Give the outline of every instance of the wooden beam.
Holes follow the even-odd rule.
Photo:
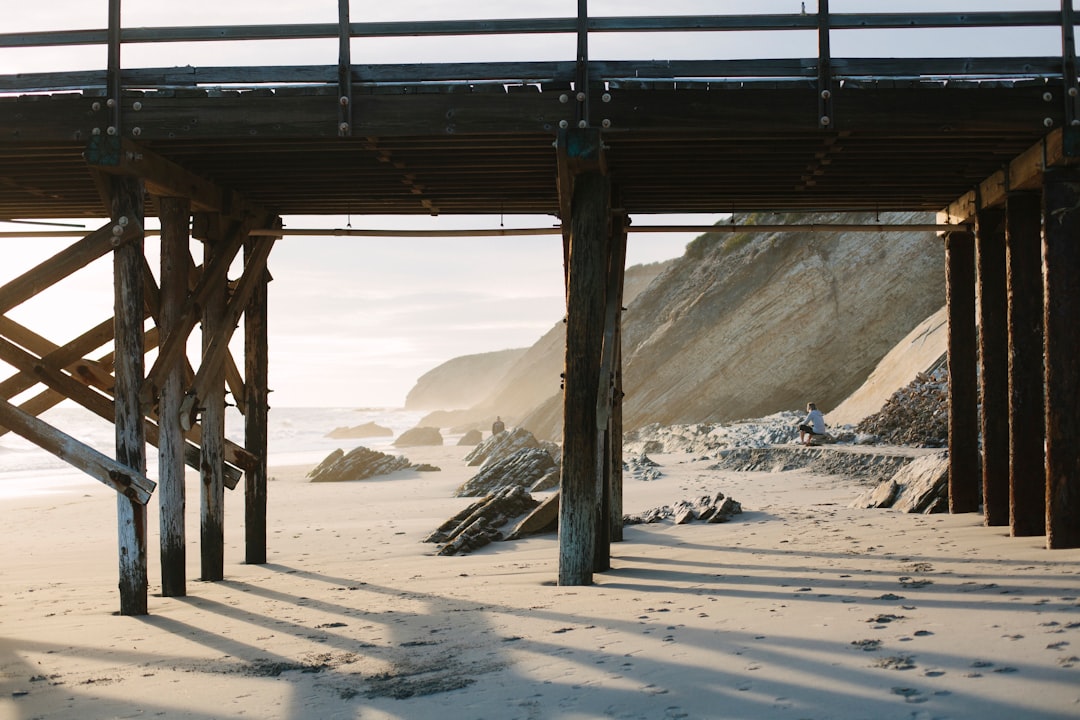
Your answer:
[[[1003,526],[1009,523],[1009,471],[1008,308],[1006,282],[1005,232],[1005,208],[984,208],[979,212],[976,239],[978,317],[980,421],[981,425],[982,491],[984,519],[987,526]]]
[[[268,283],[271,275],[264,268],[248,301],[244,316],[245,352],[245,368],[243,402],[245,409],[245,447],[258,461],[245,472],[245,561],[250,564],[265,564],[267,556],[267,534],[268,470],[267,466],[269,395],[268,378]],[[250,263],[257,250],[258,241],[250,238],[245,244],[245,252]]]
[[[611,417],[608,428],[610,455],[607,461],[611,469],[610,485],[611,489],[611,497],[609,517],[611,542],[619,542],[623,541],[623,436],[622,405],[623,392],[622,369],[622,336],[623,294],[625,282],[625,270],[626,222],[618,222],[620,216],[614,215],[614,245],[620,246],[623,259],[618,286],[618,295],[614,342],[613,387],[611,402]]]
[[[139,393],[143,378],[144,361],[143,346],[145,309],[142,272],[143,261],[142,211],[144,199],[142,184],[135,178],[117,177],[112,179],[112,217],[114,223],[120,224],[120,218],[128,218],[127,224],[139,227],[139,232],[131,241],[117,247],[113,254],[114,282],[115,358],[115,415],[116,461],[135,473],[146,473],[146,441]],[[121,615],[144,615],[148,613],[147,532],[147,516],[145,504],[140,504],[120,495],[117,504],[118,524],[120,611]]]
[[[230,264],[242,245],[244,239],[238,232],[229,236],[214,256],[213,261],[205,265],[203,273],[197,286],[187,298],[182,312],[173,331],[165,338],[158,356],[143,383],[142,399],[148,406],[157,397],[161,379],[172,366],[185,358],[188,336],[199,320],[202,309],[215,289],[219,291],[224,285]]]
[[[202,421],[200,482],[201,494],[200,531],[201,579],[205,581],[223,580],[224,574],[224,491],[223,480],[225,425],[225,380],[222,366],[219,362],[216,371],[202,374],[202,395],[197,398],[196,406],[201,406]],[[202,312],[202,367],[208,367],[207,355],[213,347],[214,339],[226,334],[225,317],[228,278],[225,273],[215,273],[212,278],[213,286],[207,286]],[[228,257],[230,263],[235,251],[236,239],[242,240],[241,233],[233,231],[222,237],[204,238],[204,266],[209,269],[221,266],[222,257]],[[194,397],[189,391],[184,400],[185,407]],[[182,418],[188,417],[187,413],[181,412]]]
[[[609,186],[607,178],[599,172],[588,172],[575,178],[571,224],[564,404],[564,438],[559,533],[559,585],[587,585],[592,583],[597,523],[599,518],[598,495],[598,434],[596,426],[596,385],[600,370],[604,309],[604,297],[609,211]]]
[[[961,224],[974,221],[980,209],[998,206],[1004,203],[1011,192],[1041,190],[1043,173],[1046,168],[1074,163],[1075,159],[1066,156],[1063,133],[1060,128],[1048,133],[1044,138],[1011,161],[1001,170],[991,175],[974,189],[966,193],[941,211],[938,216],[939,223],[950,224]]]
[[[1080,335],[1077,331],[1077,319],[1080,315],[1080,172],[1077,168],[1052,168],[1045,173],[1045,206],[1043,255],[1045,356],[1046,366],[1046,486],[1047,548],[1080,548],[1080,414],[1077,410],[1077,400],[1080,396]]]
[[[948,394],[949,416],[949,509],[953,514],[978,511],[980,478],[979,467],[977,389],[976,371],[975,284],[974,234],[970,232],[952,232],[945,235],[946,261],[946,297],[948,320],[948,365],[949,381]]]
[[[1007,219],[1006,248],[1008,314],[1009,394],[1010,527],[1012,536],[1040,536],[1045,534],[1046,502],[1045,427],[1043,337],[1042,230],[1042,195],[1036,192],[1010,194],[1006,205]]]
[[[243,212],[244,204],[233,193],[163,157],[145,147],[126,138],[120,139],[97,135],[93,136],[85,154],[87,161],[94,169],[107,174],[136,176],[143,180],[148,194],[163,197],[183,197],[190,200],[193,210],[228,214]]]
[[[134,218],[130,218],[122,225],[111,222],[14,279],[0,288],[0,313],[5,313],[97,259],[102,257],[120,245],[140,235],[142,224]]]
[[[246,392],[244,376],[241,373],[235,359],[230,351],[226,350],[224,361],[225,365],[224,369],[227,389],[232,394],[233,400],[238,410],[241,414],[246,415]]]
[[[256,287],[262,280],[269,254],[274,244],[274,238],[265,238],[255,243],[254,249],[247,261],[242,275],[226,305],[221,312],[221,317],[213,323],[215,331],[207,334],[205,323],[206,319],[204,314],[204,351],[202,360],[193,382],[187,393],[189,397],[194,397],[197,405],[217,392],[216,387],[216,378],[224,373],[223,363],[228,351],[228,344],[246,307]],[[210,383],[215,385],[214,390],[209,387]]]
[[[142,473],[138,473],[53,427],[41,420],[20,410],[5,400],[0,399],[0,422],[25,439],[31,442],[135,502],[145,505],[149,500],[157,485]]]
[[[71,364],[72,373],[68,375],[47,356],[42,358],[36,357],[5,339],[0,338],[0,358],[17,369],[19,373],[16,378],[34,384],[41,382],[49,389],[24,402],[19,409],[33,416],[37,416],[66,399],[70,399],[86,409],[111,422],[115,415],[115,405],[109,398],[87,388],[92,385],[91,377],[78,371],[86,364],[82,361]],[[254,460],[250,453],[230,442],[226,448],[227,465],[225,471],[226,488],[235,489],[241,476],[240,468],[250,465]],[[184,451],[185,462],[194,469],[199,469],[199,448],[190,442],[185,442]],[[159,427],[147,418],[144,422],[147,440],[154,445],[159,444]],[[157,327],[145,332],[143,346],[144,352],[156,346]],[[99,367],[111,366],[113,354],[109,353],[95,363]],[[108,396],[112,397],[114,382],[110,376],[106,387],[97,386]],[[199,436],[199,430],[197,425],[188,435]]]
[[[185,442],[179,411],[183,400],[185,376],[182,364],[173,363],[163,377],[159,402],[159,479],[161,483],[159,515],[162,595],[167,597],[186,596],[186,542],[185,523],[186,491],[184,454]],[[182,312],[188,288],[188,271],[191,264],[189,228],[190,202],[185,198],[162,197],[159,204],[159,214],[162,231],[160,261],[161,288],[159,293],[158,326],[162,334],[166,336],[175,329]]]

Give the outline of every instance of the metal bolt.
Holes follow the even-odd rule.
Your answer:
[[[101,108],[101,103],[97,101],[96,101],[91,104],[92,111],[96,112],[100,110]]]
[[[344,133],[348,133],[350,128],[349,123],[345,122],[339,123],[339,132]]]
[[[1048,91],[1043,93],[1042,97],[1044,101],[1049,102],[1053,101],[1053,96],[1051,92]]]
[[[135,101],[132,106],[134,111],[141,111],[142,107],[142,103],[139,101]]]
[[[92,135],[96,136],[100,136],[101,132],[101,128],[93,128],[91,132]]]
[[[116,127],[114,126],[110,126],[106,128],[106,133],[111,136],[112,136],[116,135],[117,131]]]
[[[580,120],[578,123],[578,128],[582,129],[586,128],[588,124],[586,120]]]
[[[586,97],[585,93],[579,91],[576,95],[576,100],[579,102],[585,102],[583,101],[587,98]]]
[[[1044,126],[1048,128],[1053,127],[1054,123],[1054,122],[1053,118],[1049,117],[1045,117],[1043,122]]]
[[[567,94],[566,93],[562,93],[559,97],[559,102],[564,104],[568,102],[569,98]]]
[[[112,234],[116,237],[120,237],[124,232],[123,228],[119,225],[114,225],[112,228]]]
[[[611,127],[611,123],[610,119],[603,119],[601,123],[602,127],[607,128]]]
[[[109,98],[106,103],[107,107],[112,108],[115,106],[115,100],[111,98]]]
[[[137,137],[141,135],[141,128],[136,126],[137,127],[133,127],[132,132],[133,136]]]
[[[829,126],[831,123],[831,118],[828,116],[822,116],[819,121],[822,126]]]
[[[1076,87],[1070,87],[1067,92],[1070,97],[1077,97],[1077,96],[1080,92]]]
[[[564,119],[559,121],[559,127],[562,129],[567,129],[569,125],[568,121]]]
[[[825,89],[821,91],[820,95],[823,100],[827,100],[832,97],[831,96],[831,91],[827,89]]]
[[[602,102],[606,103],[610,102],[612,98],[610,93],[604,93],[601,97]]]
[[[124,227],[129,224],[129,219],[125,216],[120,216],[117,220],[119,226]]]
[[[340,105],[343,107],[347,106],[349,103],[349,98],[346,96],[340,96],[339,101]]]
[[[1072,119],[1074,120],[1070,121],[1070,126],[1076,127],[1080,126],[1080,119]]]

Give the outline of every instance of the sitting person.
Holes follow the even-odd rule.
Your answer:
[[[822,436],[826,434],[826,428],[823,415],[817,408],[814,403],[808,403],[807,408],[808,413],[803,423],[798,426],[799,432],[799,443],[806,445],[811,445],[815,436]]]

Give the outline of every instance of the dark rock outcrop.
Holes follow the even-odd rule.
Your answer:
[[[768,448],[736,448],[725,452],[719,461],[709,467],[713,470],[779,472],[806,469],[821,475],[842,475],[876,483],[893,477],[897,471],[914,460],[911,455],[861,451],[855,448],[827,447],[793,447],[779,446]]]
[[[379,425],[373,422],[368,422],[363,425],[348,427],[337,427],[325,436],[334,439],[359,439],[371,437],[388,437],[394,435],[393,430]]]
[[[511,520],[532,511],[539,504],[521,486],[509,486],[470,505],[444,523],[427,537],[424,542],[442,544],[439,555],[453,555],[468,552],[503,538],[500,528]]]
[[[914,460],[890,478],[857,498],[848,506],[859,508],[890,508],[909,513],[927,513],[946,512],[948,508],[948,453],[947,451],[923,456]]]
[[[637,480],[650,481],[663,477],[663,472],[659,469],[660,465],[648,457],[643,450],[638,456],[624,462],[623,467],[624,477],[629,477]]]
[[[487,494],[509,486],[515,486],[536,491],[550,489],[558,485],[560,469],[546,449],[525,447],[507,456],[493,457],[483,465],[478,473],[459,487],[453,494],[457,497],[475,497]]]
[[[696,521],[712,523],[728,522],[734,515],[741,514],[742,508],[740,503],[724,496],[723,492],[718,492],[715,497],[703,496],[694,501],[682,500],[672,505],[653,508],[641,513],[623,516],[624,525],[646,524],[669,520],[676,524],[685,524]]]
[[[482,442],[482,432],[479,430],[474,428],[469,430],[462,435],[457,444],[459,446],[476,446]]]
[[[946,447],[948,437],[948,383],[947,370],[943,365],[928,374],[921,373],[907,386],[896,391],[887,401],[880,411],[863,419],[856,427],[856,431],[876,435],[881,442],[928,447]]]
[[[307,478],[312,482],[340,482],[361,480],[405,469],[424,471],[439,470],[429,465],[412,465],[407,458],[387,454],[361,446],[346,453],[341,449],[337,449],[328,455],[318,466],[308,473]]]
[[[511,456],[521,450],[541,448],[541,444],[536,439],[530,431],[517,427],[492,436],[482,442],[465,456],[464,460],[470,466],[481,466],[490,461],[494,461]]]
[[[393,446],[399,447],[439,446],[443,445],[443,439],[438,428],[434,427],[425,427],[421,426],[406,431],[393,441]]]

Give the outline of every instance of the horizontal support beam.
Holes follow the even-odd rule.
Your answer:
[[[796,223],[792,224],[726,224],[704,225],[628,225],[625,230],[629,233],[695,233],[699,234],[753,232],[764,233],[793,232],[875,233],[884,232],[947,232],[972,229],[973,225],[961,224],[894,224],[884,223],[862,224],[828,223]],[[407,230],[342,228],[330,229],[292,229],[252,230],[249,235],[257,237],[305,236],[310,237],[368,237],[415,238],[495,237],[561,235],[563,230],[560,225],[542,228],[494,228],[435,230]]]
[[[1080,159],[1068,156],[1066,148],[1063,129],[1058,129],[1051,132],[1040,141],[1008,163],[1003,169],[996,172],[979,184],[977,188],[966,193],[937,214],[939,221],[954,224],[972,222],[981,209],[1001,205],[1011,192],[1041,189],[1043,172],[1047,168],[1078,163]]]
[[[587,19],[588,32],[603,33],[764,31],[817,31],[817,14],[783,14],[593,17]],[[577,18],[523,18],[504,19],[373,22],[350,23],[350,36],[359,38],[547,34],[563,34],[577,32]],[[834,30],[1006,27],[1060,27],[1061,14],[1049,11],[1019,11],[1011,12],[830,14],[830,24]],[[123,44],[182,42],[337,38],[340,25],[328,23],[301,24],[126,28],[121,30],[120,39]],[[108,37],[107,29],[0,33],[0,47],[35,47],[106,44]]]
[[[0,400],[0,424],[9,428],[24,438],[131,499],[144,505],[148,502],[156,486],[153,481],[46,423],[24,412],[5,400]]]
[[[919,79],[924,78],[1061,78],[1061,57],[1041,56],[1035,57],[935,58],[833,58],[833,78]],[[573,82],[575,64],[571,61],[538,62],[480,62],[352,65],[352,80],[357,90],[383,85],[449,83],[514,83]],[[818,58],[789,59],[645,61],[589,61],[590,80],[597,82],[621,80],[742,80],[748,83],[781,79],[816,79]],[[312,66],[178,67],[123,69],[122,82],[125,87],[152,88],[181,88],[212,85],[337,85],[337,65]],[[0,75],[0,92],[37,92],[105,88],[108,80],[105,70]]]

